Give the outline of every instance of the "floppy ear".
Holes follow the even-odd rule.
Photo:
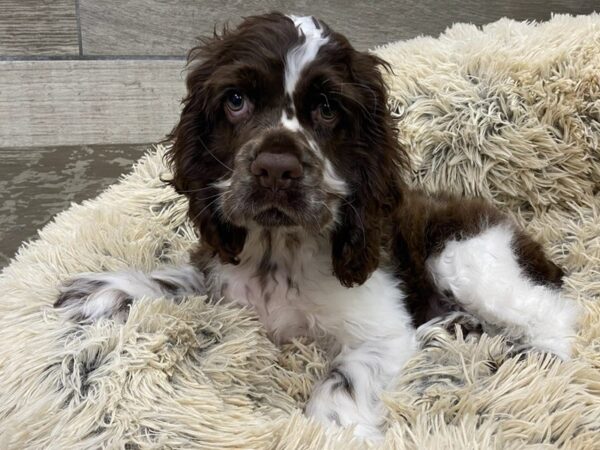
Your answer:
[[[399,146],[396,132],[387,102],[387,89],[380,69],[389,69],[387,63],[373,55],[354,51],[349,65],[354,85],[358,90],[356,102],[364,106],[356,111],[353,126],[357,135],[352,155],[352,168],[351,191],[345,202],[340,208],[340,222],[332,233],[332,257],[334,274],[344,286],[350,287],[363,284],[379,265],[382,245],[391,211],[400,203],[403,185],[400,176],[400,170],[408,166],[406,155]]]
[[[236,264],[238,260],[237,255],[242,251],[247,231],[224,220],[217,208],[216,198],[219,191],[211,185],[229,172],[232,162],[224,161],[225,155],[211,150],[216,114],[216,101],[208,86],[208,82],[217,65],[221,46],[228,34],[225,29],[220,36],[215,32],[213,38],[204,40],[201,45],[192,49],[188,55],[187,95],[183,101],[183,109],[178,123],[167,139],[173,142],[166,156],[173,173],[173,180],[170,182],[179,193],[187,196],[189,201],[188,215],[200,233],[201,239],[213,249],[223,262]]]

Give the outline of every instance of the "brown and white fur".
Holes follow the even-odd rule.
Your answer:
[[[203,236],[187,267],[165,269],[147,274],[133,271],[82,275],[63,285],[57,305],[73,318],[86,321],[115,316],[125,321],[132,299],[202,293],[252,307],[275,342],[283,342],[298,336],[327,337],[338,349],[328,376],[315,388],[305,413],[328,425],[355,426],[355,434],[376,439],[381,434],[385,411],[380,398],[417,348],[415,329],[429,320],[456,310],[474,315],[490,330],[498,330],[515,341],[569,359],[578,309],[559,295],[563,271],[545,257],[541,248],[508,218],[483,200],[427,195],[407,188],[399,176],[408,165],[390,115],[381,69],[387,69],[385,62],[371,54],[356,51],[345,38],[314,17],[285,16],[275,13],[246,19],[238,28],[215,35],[190,52],[186,96],[180,121],[172,133],[173,146],[168,155],[174,175],[172,185],[189,199],[189,216]]]

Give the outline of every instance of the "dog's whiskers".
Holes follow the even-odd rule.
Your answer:
[[[196,214],[194,216],[191,220],[193,222],[205,211],[211,206],[215,203],[219,201],[223,196],[227,194],[231,194],[231,191],[224,191],[224,192],[217,194],[214,196],[208,198],[213,198],[215,199],[210,202]]]
[[[206,144],[201,140],[199,140],[205,151],[211,156],[219,163],[225,168],[229,170],[231,172],[233,172],[233,169],[227,165],[217,157],[215,156],[213,152],[211,152]]]

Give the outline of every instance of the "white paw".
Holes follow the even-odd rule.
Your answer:
[[[60,294],[54,306],[62,309],[67,316],[78,321],[94,321],[104,317],[125,321],[132,301],[143,297],[152,298],[166,297],[179,298],[186,295],[204,292],[204,280],[202,274],[189,265],[176,268],[165,268],[148,274],[133,270],[128,271],[84,274],[64,283],[60,288]]]
[[[541,299],[540,303],[545,306],[543,311],[539,313],[539,319],[532,324],[528,329],[529,345],[540,350],[554,354],[563,360],[571,359],[573,347],[581,320],[583,316],[583,309],[575,302],[569,299],[562,298],[559,292],[546,289],[541,292],[546,296]]]
[[[554,354],[562,360],[566,361],[570,359],[572,354],[572,349],[573,339],[568,337],[554,337],[546,339],[538,338],[534,340],[529,344],[534,348],[545,352]]]
[[[377,398],[364,399],[364,393],[357,392],[351,381],[341,372],[334,369],[327,378],[315,388],[305,408],[305,412],[307,416],[315,419],[327,427],[333,429],[353,427],[354,435],[374,442],[381,442],[385,436],[381,430],[384,421],[384,410],[381,401]]]
[[[576,304],[571,304],[569,308],[565,308],[566,311],[555,315],[553,318],[546,323],[539,324],[534,328],[529,344],[537,349],[554,354],[564,361],[571,359],[573,351],[573,345],[575,341],[580,317],[580,311]]]
[[[128,293],[118,287],[116,283],[105,274],[90,274],[80,276],[64,283],[60,287],[60,293],[54,305],[55,308],[60,308],[62,313],[71,319],[77,321],[95,321],[101,318],[114,318],[121,321],[126,321],[129,307],[133,299]]]

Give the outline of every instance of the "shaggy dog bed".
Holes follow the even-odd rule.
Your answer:
[[[600,15],[583,17],[557,16],[547,23],[531,24],[502,20],[481,29],[470,25],[456,25],[439,38],[421,38],[380,48],[376,52],[392,63],[395,73],[389,76],[394,111],[399,120],[400,139],[414,162],[411,183],[430,189],[482,195],[512,213],[545,247],[552,258],[567,270],[564,295],[583,306],[584,314],[573,360],[563,363],[544,353],[517,354],[499,337],[471,337],[436,325],[420,332],[422,350],[409,362],[397,384],[386,396],[390,426],[384,447],[401,449],[536,448],[599,448],[600,437]],[[52,307],[59,282],[79,272],[115,270],[133,267],[148,271],[161,265],[182,263],[197,237],[186,219],[186,201],[159,180],[168,173],[162,161],[164,149],[159,146],[142,159],[132,173],[98,197],[63,213],[40,232],[38,240],[25,245],[0,278],[0,446],[15,448],[283,448],[288,449],[363,448],[367,444],[353,440],[350,432],[328,432],[302,415],[301,410],[314,384],[327,369],[327,357],[315,343],[299,340],[281,349],[269,342],[252,312],[197,297],[178,304],[164,299],[137,302],[124,326],[108,320],[84,327],[64,320]]]

